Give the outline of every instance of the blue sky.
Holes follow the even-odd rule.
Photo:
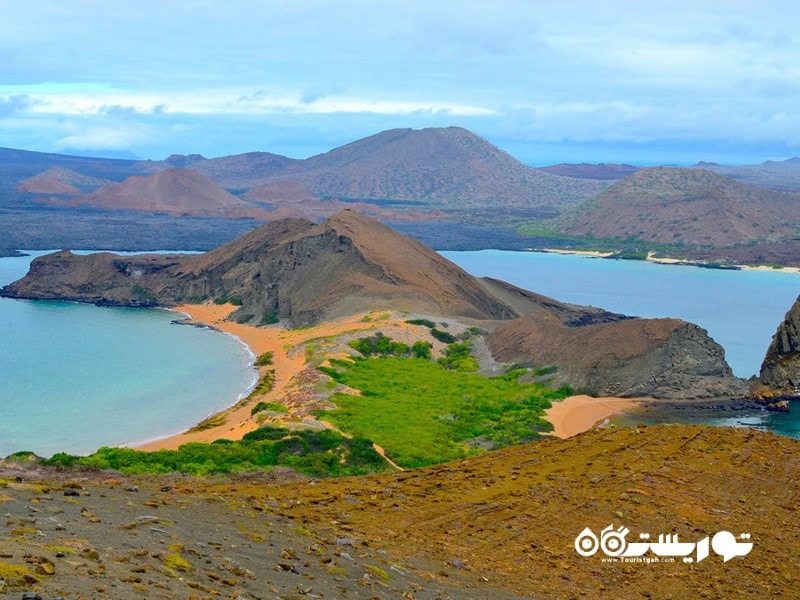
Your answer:
[[[166,0],[0,0],[0,146],[46,151],[126,151],[155,160],[176,152],[219,156],[259,150],[303,158],[388,128],[456,125],[466,127],[531,165],[565,162],[627,162],[635,164],[689,164],[703,159],[738,165],[800,155],[800,12],[792,1],[694,0],[690,2],[651,0],[482,1],[456,0],[281,0],[172,1]]]

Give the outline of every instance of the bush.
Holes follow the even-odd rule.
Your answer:
[[[259,355],[255,362],[256,366],[267,366],[272,364],[274,355],[273,351],[268,351]]]
[[[457,338],[448,332],[447,332],[434,328],[430,330],[431,335],[436,339],[444,343],[450,344],[456,342]]]

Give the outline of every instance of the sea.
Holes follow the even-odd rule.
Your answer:
[[[98,307],[80,303],[23,301],[0,298],[0,456],[24,450],[47,456],[61,451],[84,455],[106,445],[131,445],[186,430],[210,414],[232,405],[249,392],[256,378],[251,352],[236,338],[213,330],[174,324],[181,315],[165,310]],[[800,293],[800,274],[787,270],[724,270],[550,253],[488,250],[440,253],[474,275],[495,277],[562,301],[593,306],[637,317],[678,317],[701,325],[721,345],[736,375],[747,378],[757,373],[774,331]],[[787,414],[747,411],[730,415],[700,414],[666,415],[662,419],[729,425],[746,425],[800,438],[800,409]],[[23,276],[36,252],[24,257],[0,258],[0,287]]]
[[[257,375],[250,350],[235,337],[209,329],[173,323],[183,315],[162,309],[111,308],[71,302],[33,301],[0,298],[0,457],[19,451],[31,451],[46,457],[60,451],[84,455],[102,446],[132,445],[184,431],[206,417],[235,403],[253,387]],[[25,275],[33,257],[46,253],[36,251],[25,257],[0,258],[0,287]]]

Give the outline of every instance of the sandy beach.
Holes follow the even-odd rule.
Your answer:
[[[277,326],[255,327],[224,320],[236,307],[231,305],[193,304],[178,306],[175,310],[188,316],[191,322],[204,324],[235,336],[248,345],[256,356],[270,351],[274,355],[270,367],[262,367],[262,376],[267,368],[274,370],[275,382],[271,391],[257,400],[264,401],[277,401],[285,396],[292,385],[293,378],[308,366],[305,352],[291,351],[306,342],[354,331],[369,331],[379,326],[383,330],[413,330],[412,326],[396,319],[381,319],[379,324],[361,314],[324,323],[314,327],[298,329],[285,329]],[[636,400],[617,398],[595,398],[580,394],[555,403],[546,412],[546,417],[554,426],[553,435],[564,439],[587,430],[615,415],[634,408],[637,404]],[[139,450],[175,449],[187,442],[211,442],[217,439],[238,439],[258,427],[259,422],[251,413],[251,402],[243,401],[219,413],[224,420],[221,425],[198,431],[188,431],[139,445]]]
[[[554,402],[551,408],[546,410],[545,418],[553,424],[554,428],[553,435],[560,438],[567,438],[591,429],[597,425],[616,415],[632,410],[638,405],[638,400],[612,397],[604,397],[596,398],[585,395],[578,395],[569,397],[559,402]]]
[[[262,376],[267,369],[274,370],[275,381],[271,391],[257,400],[266,402],[280,401],[294,385],[293,378],[307,368],[307,354],[296,349],[305,342],[332,337],[354,331],[370,331],[379,327],[388,334],[397,337],[399,331],[415,332],[417,328],[397,319],[389,318],[390,313],[374,318],[361,314],[326,322],[317,326],[297,329],[285,329],[279,326],[255,327],[224,320],[238,307],[232,305],[200,304],[175,306],[175,311],[188,315],[191,322],[204,324],[235,336],[248,345],[256,356],[272,351],[272,365],[261,369]],[[188,442],[211,442],[218,439],[236,440],[258,427],[260,422],[251,414],[252,402],[243,401],[217,414],[225,418],[222,425],[199,431],[188,431],[136,446],[141,450],[175,449]],[[286,420],[300,420],[290,413]]]

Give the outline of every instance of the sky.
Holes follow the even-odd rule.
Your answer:
[[[335,0],[135,0],[0,0],[0,146],[39,151],[114,156],[128,153],[151,159],[196,152],[209,158],[260,150],[302,159],[390,128],[465,127],[526,163],[538,166],[560,163],[692,164],[703,159],[728,164],[749,164],[800,156],[800,11],[794,1],[554,0]]]

